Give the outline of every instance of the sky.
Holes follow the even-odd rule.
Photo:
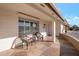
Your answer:
[[[77,3],[56,3],[56,6],[60,13],[67,21],[70,25],[71,26],[75,25],[79,26],[79,4]]]

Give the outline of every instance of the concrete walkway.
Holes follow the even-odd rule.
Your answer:
[[[71,43],[64,39],[59,39],[60,43],[60,55],[63,56],[79,56],[79,50],[78,52],[72,44],[69,44]]]

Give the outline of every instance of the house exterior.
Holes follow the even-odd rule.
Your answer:
[[[10,49],[15,39],[22,34],[34,33],[35,32],[39,31],[44,37],[49,36],[51,36],[54,43],[56,40],[56,36],[59,36],[60,33],[65,33],[64,24],[64,19],[59,13],[54,4],[48,3],[34,3],[36,4],[30,3],[32,4],[28,3],[30,4],[24,3],[15,3],[11,4],[13,3],[6,4],[8,3],[4,3],[0,4],[0,51],[4,51],[5,50]]]

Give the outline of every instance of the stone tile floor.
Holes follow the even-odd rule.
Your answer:
[[[73,46],[74,45],[72,45],[66,40],[62,39],[58,39],[58,41],[57,39],[55,43],[51,41],[47,41],[39,42],[39,41],[35,43],[31,46],[30,44],[27,51],[27,49],[23,49],[22,46],[16,47],[18,48],[11,49],[1,52],[0,51],[0,56],[61,56],[59,55],[64,56],[79,56],[79,51],[76,50]]]
[[[53,42],[49,42],[45,41],[47,42],[37,42],[32,45],[33,46],[29,45],[28,50],[27,49],[23,49],[20,45],[20,47],[14,49],[10,49],[1,53],[0,54],[0,55],[7,56],[56,56],[60,55],[60,54],[59,50],[60,52],[59,48],[60,50],[59,46],[59,42],[58,41],[54,43]]]

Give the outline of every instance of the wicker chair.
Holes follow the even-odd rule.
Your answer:
[[[28,50],[28,45],[31,44],[32,46],[32,43],[36,42],[36,36],[31,34],[32,35],[23,35],[21,38],[22,43],[22,47],[23,47],[23,43],[27,43],[26,44]],[[31,37],[30,38],[30,36],[31,36]]]
[[[25,42],[28,50],[28,42],[25,36],[26,35],[22,35],[20,38],[22,42],[22,48],[23,46],[23,45]]]
[[[42,40],[43,42],[43,35],[39,32],[37,32],[33,35],[36,35],[37,39],[38,40]]]

